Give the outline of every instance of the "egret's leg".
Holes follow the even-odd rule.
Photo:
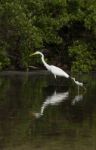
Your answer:
[[[54,74],[55,79],[56,79],[56,75]]]
[[[54,84],[56,88],[57,84],[56,75],[54,73],[55,80]]]

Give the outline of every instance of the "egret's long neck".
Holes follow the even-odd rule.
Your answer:
[[[49,70],[50,66],[50,65],[47,64],[44,59],[44,55],[42,54],[41,53],[41,58],[43,63],[45,67]]]

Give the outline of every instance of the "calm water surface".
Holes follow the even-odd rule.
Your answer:
[[[77,76],[77,79],[85,83],[86,90],[81,88],[78,89],[72,82],[68,80],[63,78],[59,78],[55,81],[54,77],[44,72],[23,73],[13,72],[15,73],[9,72],[4,73],[0,73],[0,150],[65,150],[96,150],[96,74],[91,75],[87,75]]]

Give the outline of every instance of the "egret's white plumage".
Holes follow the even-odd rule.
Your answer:
[[[38,51],[36,52],[30,56],[34,55],[38,55],[37,54],[41,55],[41,58],[44,65],[47,69],[47,70],[51,72],[55,77],[56,79],[56,76],[62,76],[66,78],[69,78],[69,75],[61,69],[60,68],[53,65],[49,65],[45,62],[44,57],[44,55],[40,52]]]
[[[54,76],[56,79],[56,76],[61,76],[66,78],[70,78],[76,83],[74,84],[77,84],[79,86],[83,86],[83,83],[81,83],[75,80],[75,78],[71,78],[68,74],[60,68],[53,65],[49,65],[45,62],[44,57],[44,56],[41,52],[37,51],[36,52],[30,55],[30,56],[37,55],[37,54],[41,55],[41,58],[43,63],[47,70],[51,72]]]
[[[61,69],[58,67],[51,65],[50,68],[50,72],[54,74],[55,78],[57,76],[62,76],[66,78],[69,78],[69,75]]]
[[[83,83],[75,80],[75,78],[72,78],[75,83],[79,86],[83,86]]]

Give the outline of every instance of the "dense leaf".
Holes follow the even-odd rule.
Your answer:
[[[96,53],[95,55],[96,47],[96,43],[95,45],[96,37],[96,1],[94,0],[89,1],[85,0],[28,0],[1,0],[0,3],[0,69],[8,68],[21,69],[27,69],[29,65],[36,64],[37,61],[34,62],[34,58],[30,60],[29,55],[33,52],[37,50],[47,49],[50,53],[50,62],[59,66],[67,66],[67,68],[71,68],[72,70],[85,71],[83,72],[94,70],[96,63]]]

